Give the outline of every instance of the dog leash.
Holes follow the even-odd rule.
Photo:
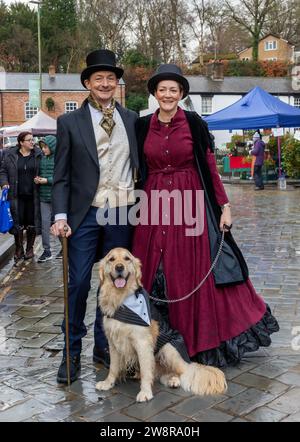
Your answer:
[[[155,301],[157,301],[167,303],[174,303],[186,300],[187,299],[193,295],[204,283],[214,268],[218,260],[221,253],[224,242],[224,238],[225,232],[223,229],[220,245],[218,251],[214,260],[208,272],[201,282],[189,293],[185,296],[181,298],[172,300],[167,300],[154,297],[149,295],[149,298]],[[231,227],[232,226],[230,226],[229,231]]]

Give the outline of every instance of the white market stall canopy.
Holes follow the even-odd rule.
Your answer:
[[[8,128],[4,131],[3,136],[15,136],[22,132],[27,131],[31,132],[34,135],[42,135],[51,134],[56,135],[57,123],[55,119],[49,116],[44,112],[40,110],[39,112],[30,119],[25,122],[18,127],[14,127]]]

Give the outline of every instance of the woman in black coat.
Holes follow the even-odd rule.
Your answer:
[[[34,257],[33,248],[36,234],[40,234],[40,210],[38,186],[34,182],[34,177],[38,175],[40,161],[42,154],[40,149],[34,146],[33,135],[29,132],[21,132],[18,137],[18,145],[7,152],[1,166],[0,175],[0,184],[2,188],[9,188],[8,198],[11,205],[11,212],[14,223],[10,233],[14,235],[16,248],[14,258],[16,263],[22,259],[30,259]],[[25,253],[23,247],[23,231],[26,230],[27,244]]]

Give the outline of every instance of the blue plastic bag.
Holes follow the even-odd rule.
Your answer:
[[[1,197],[0,206],[0,233],[6,233],[11,229],[13,225],[13,221],[10,208],[10,203],[7,199],[8,193],[8,189],[3,189]]]

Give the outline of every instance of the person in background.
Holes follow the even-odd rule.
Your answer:
[[[250,153],[254,156],[256,157],[254,167],[254,172],[253,176],[255,183],[255,189],[256,191],[265,189],[264,188],[264,186],[262,174],[262,169],[264,162],[264,158],[265,144],[262,140],[261,134],[260,134],[259,130],[254,133],[253,137],[253,141],[254,145],[253,148]]]
[[[50,229],[52,222],[52,206],[51,202],[54,165],[54,156],[56,148],[56,137],[52,135],[48,135],[38,142],[44,154],[41,160],[40,165],[39,175],[35,177],[34,182],[40,186],[40,203],[42,227],[42,242],[44,251],[37,261],[39,262],[44,262],[52,259],[52,255],[50,245]],[[62,254],[61,249],[56,258],[61,258]]]
[[[33,249],[36,235],[40,233],[40,211],[39,190],[34,181],[34,177],[38,174],[42,153],[39,147],[35,147],[33,137],[30,132],[22,132],[18,135],[17,142],[17,146],[6,151],[0,170],[0,184],[2,188],[9,188],[8,198],[11,205],[11,212],[14,223],[10,233],[14,235],[15,241],[15,252],[14,259],[16,264],[23,259],[30,259],[34,257],[34,251]],[[23,231],[26,230],[27,243],[25,253],[23,246]]]

